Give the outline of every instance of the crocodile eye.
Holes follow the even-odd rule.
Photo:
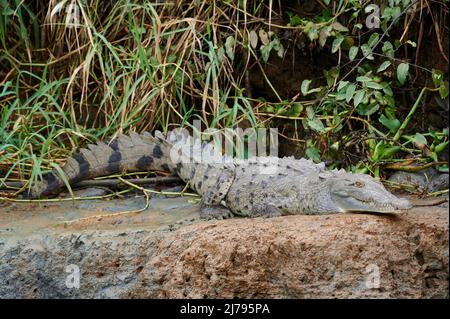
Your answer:
[[[356,181],[353,185],[356,187],[361,188],[363,188],[365,186],[364,182],[360,181]]]

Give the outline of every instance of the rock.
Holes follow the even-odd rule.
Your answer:
[[[449,173],[443,173],[439,174],[435,169],[431,168],[416,172],[410,172],[398,171],[391,175],[388,181],[403,185],[414,190],[421,189],[425,189],[431,193],[450,188],[449,187]]]
[[[200,222],[189,217],[192,224],[187,226],[172,219],[169,223],[173,227],[142,224],[144,218],[153,219],[153,215],[126,215],[121,217],[125,222],[117,226],[104,220],[61,227],[52,225],[32,233],[4,237],[0,246],[0,298],[267,298],[448,298],[449,220],[447,209],[435,207],[417,207],[408,212],[396,215],[340,214],[321,216],[296,216]],[[5,226],[6,222],[0,218],[0,226]],[[161,212],[163,218],[168,215]]]
[[[107,194],[108,192],[105,188],[97,187],[88,187],[79,189],[73,191],[74,197],[90,197],[103,196]],[[67,193],[61,193],[59,197],[64,198],[71,197],[71,195]]]

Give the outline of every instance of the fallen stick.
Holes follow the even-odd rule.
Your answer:
[[[103,179],[101,180],[88,180],[82,181],[73,185],[75,187],[93,187],[97,186],[106,187],[112,187],[120,185],[125,185],[127,184],[118,179]],[[153,183],[170,183],[183,182],[178,176],[168,176],[166,177],[139,178],[126,179],[128,182],[139,185]],[[19,188],[23,187],[25,183],[21,182],[2,182],[0,185],[0,190],[5,190],[9,188]]]

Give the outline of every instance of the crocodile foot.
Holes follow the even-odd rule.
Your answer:
[[[255,217],[263,217],[267,218],[278,217],[282,215],[280,210],[277,208],[271,205],[255,205],[253,208],[252,212],[252,216]]]
[[[217,219],[219,220],[231,218],[233,217],[233,213],[228,209],[223,207],[210,206],[206,206],[201,208],[200,214],[200,218],[203,219],[209,220],[213,219]]]

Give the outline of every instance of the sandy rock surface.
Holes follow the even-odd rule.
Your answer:
[[[449,221],[447,205],[414,208],[410,211],[396,215],[341,214],[322,216],[290,216],[273,218],[239,219],[202,222],[196,217],[198,207],[183,199],[154,199],[149,210],[142,213],[119,213],[134,205],[142,207],[142,198],[119,202],[95,202],[75,204],[41,204],[30,208],[30,204],[3,204],[0,208],[0,298],[234,298],[448,298]]]

